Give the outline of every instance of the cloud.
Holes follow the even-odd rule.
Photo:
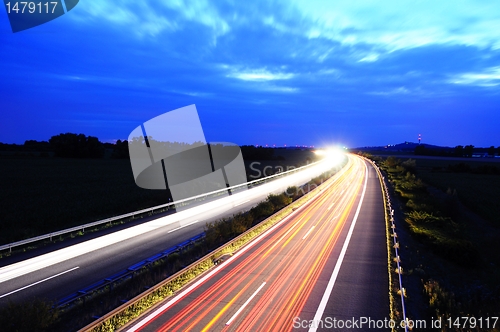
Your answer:
[[[293,78],[295,74],[289,73],[275,72],[271,72],[265,69],[253,69],[255,70],[250,70],[234,71],[226,76],[231,77],[246,81],[264,81],[283,80],[287,80]]]
[[[108,22],[114,25],[119,25],[141,37],[145,35],[156,36],[163,32],[173,32],[181,30],[194,23],[199,24],[212,30],[214,39],[230,31],[229,24],[219,14],[216,7],[206,0],[196,1],[185,1],[181,0],[173,1],[139,1],[123,0],[119,1],[103,0],[99,1],[91,1],[83,3],[78,7],[79,12],[72,16],[76,20],[82,22],[87,22],[91,19]]]
[[[144,116],[190,104],[199,103],[217,121],[230,115],[243,118],[255,112],[272,114],[291,127],[317,121],[325,124],[324,131],[333,130],[327,123],[338,123],[338,130],[371,114],[399,114],[402,108],[432,109],[432,117],[445,108],[463,109],[465,100],[485,100],[484,105],[499,105],[495,88],[500,84],[500,13],[497,0],[422,1],[370,0],[353,2],[308,0],[255,1],[209,0],[192,1],[176,0],[139,1],[123,0],[83,1],[65,17],[36,28],[39,32],[57,31],[58,35],[28,33],[3,36],[0,66],[5,79],[0,85],[6,97],[0,103],[0,109],[29,109],[34,103],[48,105],[40,114],[47,114],[55,109],[69,118],[98,118],[98,114],[127,113],[138,121]],[[243,121],[251,128],[258,127],[257,115]],[[18,91],[32,91],[43,103],[35,98],[28,100]],[[81,115],[65,112],[64,108],[81,110]],[[280,119],[294,111],[294,120]],[[302,111],[309,108],[314,109],[313,116]],[[232,112],[236,105],[245,112]],[[14,128],[18,125],[11,121],[7,126]],[[233,135],[245,135],[243,130]]]
[[[312,23],[303,33],[310,38],[325,38],[336,41],[346,45],[356,45],[365,44],[370,45],[376,50],[390,52],[401,49],[413,48],[433,44],[470,45],[482,48],[500,48],[500,41],[500,13],[497,0],[488,0],[479,2],[472,0],[462,0],[459,4],[453,1],[425,1],[413,2],[396,0],[352,2],[309,0],[293,0],[292,2],[299,10],[305,19]]]
[[[390,96],[391,95],[406,95],[411,93],[410,90],[403,86],[404,87],[400,87],[385,91],[381,91],[369,92],[369,94],[378,95]]]
[[[433,92],[426,91],[420,87],[410,88],[404,86],[399,87],[385,90],[368,92],[367,94],[372,95],[384,96],[391,97],[398,97],[402,96],[409,97],[431,97],[437,94]]]
[[[379,54],[375,53],[371,53],[362,58],[363,59],[358,60],[358,62],[374,62],[378,60],[379,58]]]
[[[297,88],[292,87],[278,86],[270,85],[265,88],[265,90],[272,91],[288,93],[294,93],[299,92],[299,89]]]
[[[480,72],[470,72],[457,75],[450,79],[449,82],[454,84],[473,85],[485,87],[497,86],[500,85],[500,66],[495,66],[497,67],[492,67]]]

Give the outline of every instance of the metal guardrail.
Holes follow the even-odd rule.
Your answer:
[[[91,296],[109,286],[112,286],[117,283],[122,282],[129,278],[131,278],[139,271],[143,268],[150,266],[159,260],[167,258],[171,254],[179,252],[193,245],[205,237],[205,232],[198,235],[171,247],[159,253],[132,265],[126,269],[116,273],[104,279],[100,280],[69,295],[63,298],[58,301],[56,307],[61,308],[66,307],[83,298],[85,300],[86,296]]]
[[[405,303],[404,299],[405,295],[405,290],[403,286],[402,279],[402,272],[401,261],[399,253],[399,243],[397,240],[397,234],[395,230],[396,227],[394,221],[394,209],[392,209],[388,188],[385,181],[385,177],[383,177],[381,172],[378,166],[372,161],[366,158],[372,165],[375,169],[381,181],[380,181],[383,187],[384,195],[386,199],[385,205],[390,214],[390,218],[393,242],[393,247],[395,252],[395,256],[397,265],[397,271],[399,283],[399,290],[401,297],[401,302],[404,325],[405,332],[408,332],[408,326],[409,328],[408,319],[406,313]]]
[[[199,264],[205,260],[210,258],[217,252],[219,252],[226,248],[232,247],[233,243],[237,243],[240,239],[255,231],[259,227],[268,220],[283,212],[282,211],[278,211],[256,225],[255,225],[243,233],[204,256],[174,274],[125,303],[92,322],[78,331],[79,332],[87,332],[92,330],[107,320],[137,303],[145,297],[153,293],[163,287],[176,278]],[[313,192],[316,193],[324,189],[320,185],[304,195],[296,201],[290,204],[294,204],[301,205],[291,211],[281,219],[281,221],[292,216],[302,209],[308,204]],[[280,222],[277,222],[266,230],[263,232],[267,231]],[[258,237],[257,236],[244,245],[245,246]],[[124,325],[117,330],[122,330]],[[303,167],[305,167],[312,165],[311,164]]]
[[[313,166],[321,162],[320,161],[287,171],[278,173],[267,177],[255,180],[238,185],[221,189],[208,193],[195,196],[181,200],[160,205],[109,218],[77,226],[59,231],[49,233],[35,237],[3,245],[0,246],[0,251],[6,250],[8,249],[10,253],[13,248],[40,241],[49,239],[51,242],[53,237],[81,231],[84,232],[86,229],[113,222],[146,214],[152,215],[154,210],[159,210],[167,208],[176,204],[187,204],[191,201],[201,200],[211,196],[216,196],[221,193],[230,190],[236,190],[243,187],[253,187],[266,182],[277,177],[281,177]]]

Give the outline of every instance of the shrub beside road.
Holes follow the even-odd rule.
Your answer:
[[[484,220],[467,209],[465,197],[474,197],[478,200],[483,189],[474,190],[477,186],[465,184],[469,179],[462,180],[463,174],[454,171],[454,166],[428,166],[433,163],[450,163],[444,160],[398,159],[391,156],[384,158],[368,155],[372,160],[376,161],[387,177],[400,206],[399,215],[403,222],[404,230],[399,227],[398,236],[408,233],[413,242],[406,241],[404,258],[406,256],[404,277],[408,280],[416,279],[426,303],[418,303],[410,298],[408,302],[415,312],[419,311],[428,317],[442,318],[443,322],[450,318],[465,317],[483,318],[500,316],[500,256],[498,252],[498,243],[500,232],[494,219]],[[490,180],[489,192],[495,191],[492,197],[499,197],[499,186],[495,187],[492,173],[479,175],[476,171],[475,175]],[[464,195],[458,195],[453,184],[462,184],[463,188],[468,187],[469,191],[458,189]],[[483,203],[490,209],[498,211],[497,204],[488,203],[489,197]],[[447,176],[436,182],[430,182],[439,177],[436,172],[445,172]],[[415,300],[420,297],[413,288],[409,293]],[[450,326],[445,331],[462,331],[456,326]],[[482,217],[490,215],[481,210],[477,210]],[[453,181],[444,182],[452,177]]]

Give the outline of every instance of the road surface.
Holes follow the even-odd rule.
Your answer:
[[[290,185],[301,185],[330,168],[331,164],[325,162],[293,174],[242,192],[183,211],[154,219],[148,222],[38,256],[0,267],[0,306],[5,305],[9,300],[16,301],[28,300],[34,297],[41,297],[56,301],[112,275],[203,232],[206,223],[247,210],[266,198],[269,193],[282,192]]]
[[[258,331],[317,330],[353,330],[345,327],[356,320],[358,325],[366,320],[381,321],[389,318],[387,259],[384,212],[380,183],[373,168],[359,157],[350,156],[350,164],[329,181],[329,186],[307,204],[267,232],[247,247],[176,295],[147,313],[125,328],[129,331]]]

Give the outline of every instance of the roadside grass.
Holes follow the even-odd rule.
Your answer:
[[[434,171],[418,170],[419,176],[427,183],[446,192],[449,190],[456,193],[460,201],[467,206],[471,210],[485,219],[500,227],[500,208],[498,204],[500,201],[500,175],[478,174],[438,172]]]
[[[495,219],[486,219],[485,210],[498,211],[498,201],[500,186],[496,185],[495,175],[487,174],[458,173],[449,171],[450,160],[400,160],[393,157],[383,158],[371,156],[385,172],[403,208],[404,220],[412,238],[423,244],[424,248],[419,249],[406,247],[416,258],[406,275],[413,275],[421,280],[422,293],[427,297],[428,317],[454,318],[462,316],[481,318],[500,316],[500,255],[498,249],[500,233]],[[488,221],[473,216],[462,206],[472,204],[466,198],[476,199],[482,203],[477,213]],[[441,331],[463,331],[456,327],[444,327]],[[482,195],[491,195],[496,200],[483,200]],[[500,331],[498,324],[495,329],[479,329],[483,331]],[[470,165],[478,165],[476,161],[471,161]]]
[[[386,171],[393,186],[395,191],[406,207],[405,217],[405,221],[413,235],[422,242],[426,244],[437,254],[458,264],[465,266],[472,266],[476,264],[478,259],[477,251],[467,238],[463,231],[463,226],[453,221],[442,210],[439,203],[427,194],[427,188],[423,181],[414,174],[415,166],[413,162],[406,163],[390,157],[380,164],[382,169]]]
[[[91,329],[96,332],[114,331],[126,324],[161,301],[169,297],[182,287],[214,266],[214,261],[221,256],[228,253],[232,254],[241,248],[288,215],[296,208],[304,204],[310,195],[309,191],[302,196],[295,196],[295,200],[292,204],[292,198],[285,193],[278,195],[270,195],[267,200],[259,204],[248,213],[256,224],[256,225],[247,231],[244,227],[234,227],[233,221],[244,223],[246,218],[240,214],[229,220],[223,220],[207,225],[206,231],[207,235],[205,245],[210,246],[217,246],[219,242],[226,243],[219,247],[207,256],[202,258],[174,277],[156,286],[153,292],[137,298],[138,301],[132,300],[133,304],[126,306],[96,326]],[[269,214],[263,216],[267,203],[281,201],[282,205],[275,205]],[[310,182],[321,180],[324,181],[336,173],[340,167],[334,171],[325,173]],[[242,234],[232,240],[235,228],[240,230]],[[280,197],[284,199],[276,199]]]

